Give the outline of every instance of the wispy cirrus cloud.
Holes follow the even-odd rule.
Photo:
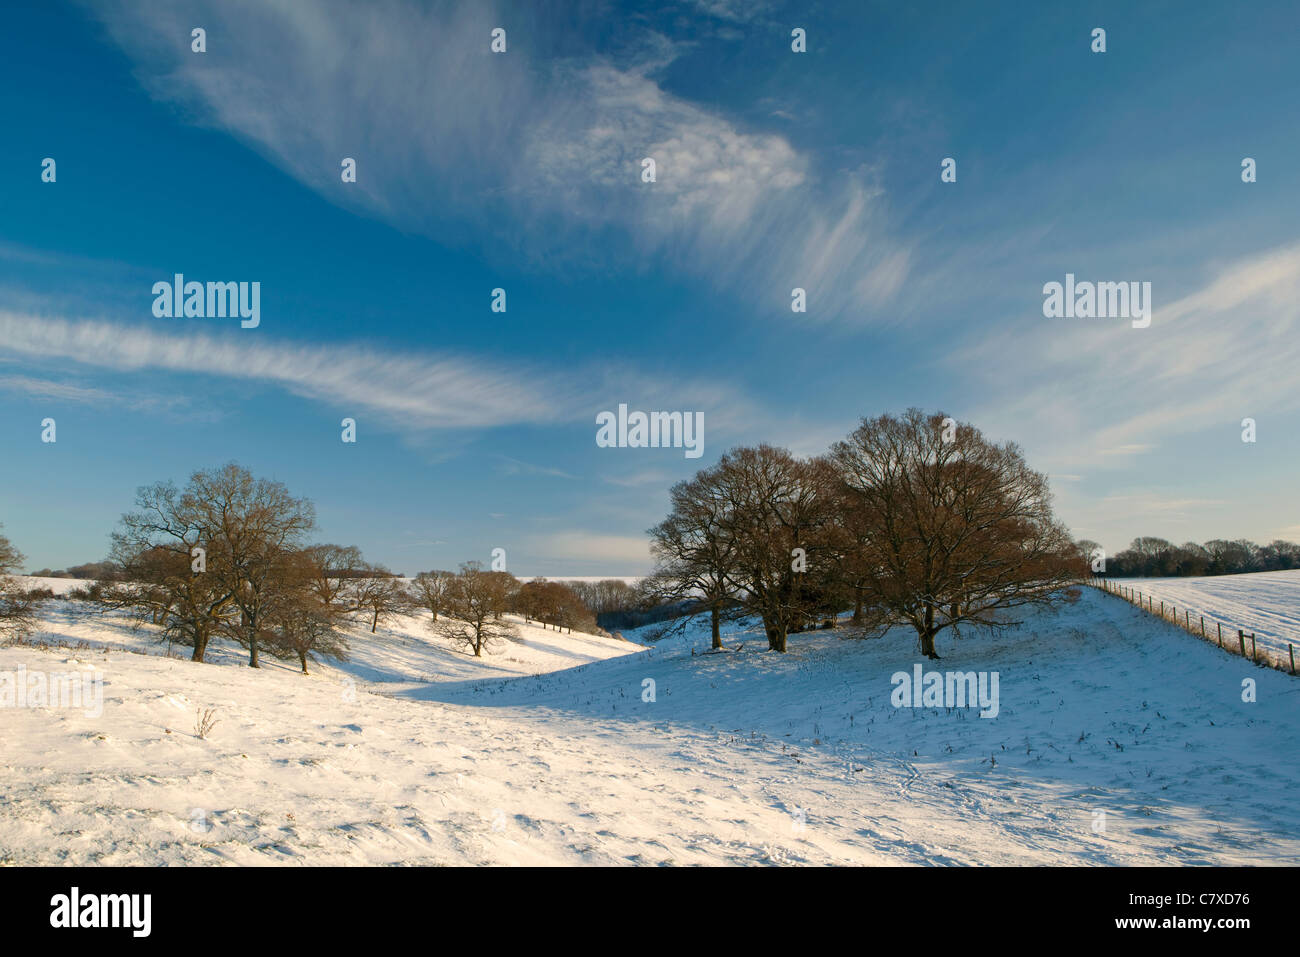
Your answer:
[[[46,399],[64,403],[73,403],[99,405],[121,405],[137,411],[160,412],[170,412],[188,410],[190,403],[189,397],[134,393],[120,393],[98,388],[83,386],[68,382],[22,375],[0,376],[0,391],[40,399]],[[204,418],[210,418],[217,413],[205,409],[200,415]]]
[[[506,456],[498,456],[502,463],[499,469],[501,475],[515,475],[533,477],[553,477],[571,479],[577,478],[570,473],[554,467],[543,466]]]
[[[963,368],[988,401],[971,416],[1049,456],[1057,468],[1089,464],[1105,468],[1128,465],[1175,437],[1216,427],[1234,435],[1243,417],[1276,417],[1300,409],[1300,393],[1294,387],[1295,369],[1300,366],[1300,245],[1272,249],[1222,266],[1202,287],[1163,302],[1157,285],[1151,327],[1133,330],[1124,319],[1047,320],[1030,310],[1006,324],[1019,323],[1024,331],[1012,337],[1000,332],[981,343],[958,348],[941,362]]]
[[[0,311],[0,351],[36,359],[73,361],[84,365],[125,372],[153,370],[264,382],[308,398],[329,402],[336,406],[377,412],[389,419],[419,428],[492,426],[523,422],[543,423],[572,419],[588,406],[577,389],[561,383],[541,383],[535,371],[522,364],[505,371],[501,363],[438,355],[398,355],[355,345],[304,345],[262,337],[218,336],[206,333],[165,332],[101,321],[48,318]]]
[[[26,375],[0,376],[0,388],[69,401],[117,401],[147,411],[168,404],[134,392],[129,373],[161,372],[259,383],[345,410],[372,412],[388,425],[408,430],[455,429],[590,422],[594,434],[596,412],[608,405],[611,394],[679,402],[708,411],[712,429],[734,428],[754,416],[752,404],[743,396],[715,382],[654,377],[610,364],[574,369],[572,375],[558,377],[535,363],[428,352],[391,352],[354,343],[304,344],[236,330],[221,336],[181,324],[162,327],[48,317],[0,310],[0,357],[52,363],[65,371],[69,362],[114,373],[124,387],[115,391]],[[572,476],[513,459],[503,459],[505,472]]]
[[[865,169],[820,173],[811,157],[779,135],[743,129],[724,115],[671,94],[654,77],[676,54],[672,41],[644,30],[621,45],[617,61],[597,53],[551,56],[543,23],[479,2],[286,3],[244,0],[159,6],[139,0],[114,0],[95,5],[112,38],[134,59],[138,76],[155,98],[181,104],[193,119],[240,137],[332,202],[444,241],[462,243],[467,222],[515,259],[604,267],[615,261],[635,270],[653,259],[781,310],[795,286],[808,290],[811,318],[865,318],[863,308],[891,300],[910,271],[911,253],[884,226],[875,178]],[[208,25],[209,52],[196,57],[179,41],[196,22]],[[517,30],[505,56],[489,52],[489,31],[498,25]],[[358,161],[358,183],[343,187],[338,164],[345,155]],[[643,157],[656,159],[657,183],[641,183]],[[735,17],[738,4],[709,3],[715,16]]]

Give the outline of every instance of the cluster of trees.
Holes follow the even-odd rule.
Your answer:
[[[523,584],[505,571],[486,571],[477,561],[462,565],[458,572],[426,570],[409,583],[383,566],[369,564],[356,547],[306,542],[315,525],[312,503],[292,496],[281,483],[256,478],[234,463],[217,470],[196,472],[183,490],[166,481],[139,490],[135,510],[124,515],[112,539],[111,573],[95,598],[106,604],[131,609],[141,619],[159,625],[166,639],[193,648],[193,660],[202,661],[211,638],[218,635],[232,639],[248,650],[250,667],[259,667],[259,654],[298,659],[305,674],[309,657],[319,655],[344,659],[350,647],[341,626],[346,619],[361,618],[374,634],[381,622],[418,608],[429,610],[434,630],[478,657],[515,631],[502,615],[514,612],[554,627],[596,631],[595,619],[573,590],[562,584],[540,580]]]
[[[82,580],[102,580],[107,578],[114,572],[111,562],[103,561],[71,566],[66,569],[53,570],[46,568],[31,573],[36,577],[61,578],[68,578]]]
[[[195,472],[183,490],[166,481],[138,489],[135,510],[124,514],[113,536],[110,557],[114,571],[95,596],[102,604],[129,609],[141,620],[158,625],[167,640],[193,649],[192,660],[203,662],[210,641],[217,635],[234,640],[248,650],[250,667],[258,667],[261,653],[299,660],[305,673],[312,654],[345,658],[348,645],[339,628],[342,615],[356,610],[355,594],[346,599],[333,582],[353,570],[360,556],[354,550],[309,544],[306,538],[316,525],[312,503],[291,495],[282,483],[258,478],[233,462],[219,469]]]
[[[546,625],[554,625],[557,629],[566,628],[571,632],[575,629],[591,633],[600,630],[592,610],[584,601],[579,590],[581,583],[569,584],[538,578],[529,581],[521,585],[515,598],[515,610],[527,620],[536,620]]]
[[[214,636],[234,640],[248,651],[249,665],[258,668],[261,655],[298,661],[306,674],[310,658],[322,656],[345,660],[349,650],[345,623],[360,619],[374,633],[382,622],[400,614],[426,608],[435,631],[478,656],[515,631],[503,615],[511,612],[556,628],[599,631],[592,612],[571,587],[542,579],[523,583],[504,571],[490,571],[471,561],[457,571],[427,570],[408,582],[385,567],[367,562],[357,547],[309,542],[316,521],[312,502],[292,496],[282,483],[258,478],[234,462],[218,469],[195,471],[184,489],[165,481],[138,490],[134,509],[123,515],[113,535],[109,560],[70,570],[95,569],[96,581],[78,594],[103,605],[127,610],[139,621],[158,625],[162,639],[192,649],[192,660],[202,662]],[[19,571],[23,557],[0,535],[0,629],[16,632],[30,629],[43,593],[25,588],[10,574]]]
[[[598,619],[601,615],[619,612],[636,606],[641,599],[638,590],[622,579],[606,579],[595,581],[574,581],[566,583],[582,602]]]
[[[761,618],[771,650],[785,652],[788,636],[851,606],[864,634],[879,634],[892,625],[908,624],[916,631],[922,654],[936,659],[935,636],[966,623],[993,626],[1007,623],[1006,610],[1061,600],[1075,594],[1067,587],[1086,575],[1086,556],[1053,515],[1046,477],[1029,469],[1016,445],[993,443],[972,426],[912,408],[905,415],[868,419],[825,455],[804,459],[768,445],[733,449],[717,463],[671,489],[671,514],[649,532],[657,568],[647,583],[648,593],[660,602],[689,601],[711,617],[714,648],[721,647],[719,624],[728,614]]]
[[[1129,548],[1106,558],[1103,574],[1116,577],[1165,577],[1218,575],[1300,568],[1300,544],[1278,539],[1262,547],[1248,540],[1210,540],[1203,545],[1193,542],[1176,545],[1161,538],[1145,536],[1134,539]],[[1086,541],[1079,544],[1091,555],[1100,547],[1094,542]]]

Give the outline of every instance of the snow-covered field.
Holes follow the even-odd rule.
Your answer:
[[[771,654],[757,629],[731,626],[726,653],[709,654],[706,626],[648,649],[616,640],[543,631],[481,663],[439,645],[415,618],[383,629],[371,648],[357,630],[354,661],[302,676],[290,665],[248,670],[238,649],[217,651],[215,665],[176,659],[120,622],[55,603],[38,647],[0,647],[0,672],[94,669],[103,677],[103,715],[69,709],[0,709],[0,863],[334,864],[1103,863],[1130,864],[1300,863],[1300,812],[1296,805],[1300,682],[1231,657],[1109,596],[1085,589],[1080,602],[1003,634],[942,641],[940,669],[998,672],[1001,681],[997,718],[962,708],[892,708],[890,675],[917,665],[914,636],[896,631],[879,640],[845,641],[843,630],[792,635],[788,655]],[[206,740],[195,735],[195,709],[216,708],[219,722]],[[1257,702],[1242,702],[1243,678],[1257,682]]]
[[[1189,578],[1116,579],[1117,583],[1154,597],[1157,604],[1161,601],[1174,604],[1180,616],[1185,609],[1190,611],[1193,623],[1201,614],[1207,619],[1207,632],[1213,636],[1209,622],[1214,619],[1223,623],[1225,643],[1230,635],[1236,643],[1236,629],[1241,628],[1248,634],[1254,632],[1259,650],[1269,649],[1279,660],[1287,661],[1288,644],[1296,645],[1296,653],[1300,656],[1300,570]]]

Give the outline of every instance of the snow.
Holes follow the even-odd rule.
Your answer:
[[[1000,714],[981,720],[974,709],[894,709],[890,676],[918,664],[915,637],[897,630],[878,640],[847,640],[848,629],[792,635],[788,655],[773,654],[752,621],[727,626],[728,652],[708,653],[707,622],[652,647],[548,630],[481,662],[439,645],[415,618],[382,629],[372,648],[360,628],[354,662],[299,675],[292,664],[249,670],[236,650],[218,648],[214,665],[175,659],[119,619],[73,611],[74,602],[53,602],[38,646],[0,647],[0,671],[97,669],[105,684],[102,716],[68,708],[0,710],[0,864],[182,864],[1223,864],[1300,863],[1296,680],[1219,651],[1111,596],[1086,589],[1079,601],[1001,634],[940,641],[944,660],[924,667],[1000,673]],[[194,734],[195,711],[215,707],[219,724],[205,740]],[[1257,702],[1243,702],[1242,679],[1257,683]],[[646,678],[654,680],[654,701],[642,700]]]
[[[89,586],[93,581],[82,579],[29,576],[13,576],[29,588],[41,588],[48,589],[56,595],[61,596],[67,595],[72,590]]]
[[[1193,623],[1203,614],[1206,619],[1206,634],[1215,637],[1212,621],[1222,622],[1225,644],[1230,636],[1235,646],[1239,627],[1249,636],[1253,631],[1261,657],[1266,649],[1278,660],[1288,662],[1288,644],[1300,646],[1300,570],[1281,571],[1218,576],[1139,579],[1114,579],[1115,583],[1154,597],[1157,610],[1161,601],[1172,603],[1181,615],[1188,609]]]

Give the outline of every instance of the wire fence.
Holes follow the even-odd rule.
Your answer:
[[[1218,619],[1198,613],[1197,618],[1192,618],[1190,609],[1183,607],[1181,617],[1178,609],[1173,603],[1162,600],[1116,581],[1098,577],[1091,580],[1090,584],[1107,593],[1136,605],[1141,609],[1158,616],[1191,634],[1213,643],[1229,653],[1244,657],[1259,665],[1296,674],[1295,646],[1288,642],[1285,651],[1257,645],[1255,634]]]

